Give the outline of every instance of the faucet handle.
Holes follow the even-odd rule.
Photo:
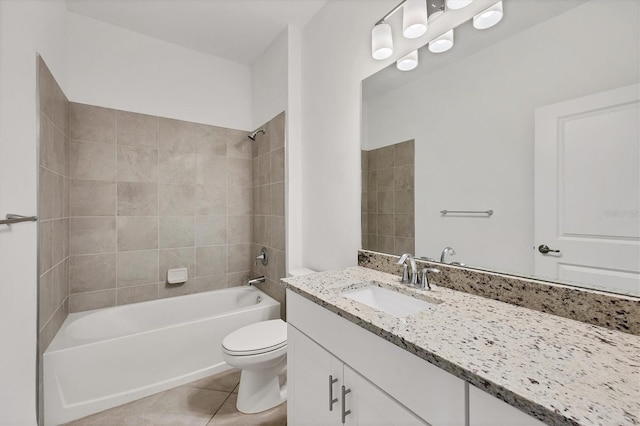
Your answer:
[[[408,266],[406,263],[402,263],[403,269],[401,283],[406,284],[410,283],[410,280]]]
[[[431,290],[431,287],[428,278],[428,273],[430,272],[436,274],[440,274],[441,272],[439,269],[430,267],[426,267],[422,269],[421,273],[420,282],[422,286],[422,289],[427,290]]]

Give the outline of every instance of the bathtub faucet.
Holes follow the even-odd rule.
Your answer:
[[[261,276],[256,278],[248,280],[247,285],[251,286],[254,285],[265,282],[265,277],[263,276]]]

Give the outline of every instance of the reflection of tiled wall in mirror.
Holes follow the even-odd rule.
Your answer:
[[[400,143],[362,152],[362,245],[364,249],[393,254],[399,254],[407,252],[415,253],[414,188],[414,141],[410,140]]]

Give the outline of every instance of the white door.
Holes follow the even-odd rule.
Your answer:
[[[340,408],[346,412],[351,411],[345,418],[344,425],[373,426],[425,426],[425,423],[403,406],[348,366],[344,364],[344,382],[348,392],[344,397],[345,406]]]
[[[535,117],[535,275],[575,282],[588,287],[601,288],[640,295],[640,148],[640,85],[636,84],[536,109]],[[541,253],[539,248],[542,244],[560,252]]]
[[[342,384],[342,363],[320,346],[295,328],[289,325],[287,338],[288,352],[287,356],[288,366],[288,397],[287,406],[288,424],[295,425],[340,425],[340,391]]]

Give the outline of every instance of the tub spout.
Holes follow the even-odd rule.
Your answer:
[[[251,286],[254,285],[265,282],[265,277],[263,276],[261,276],[256,278],[248,280],[247,285]]]

